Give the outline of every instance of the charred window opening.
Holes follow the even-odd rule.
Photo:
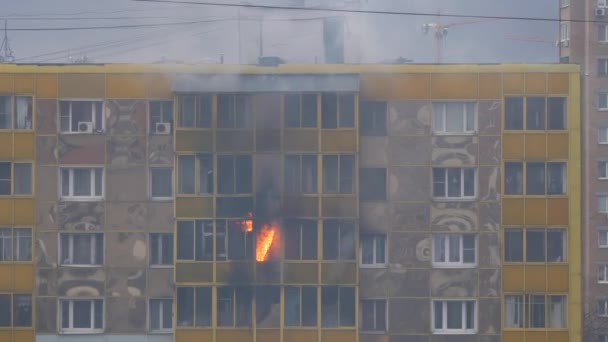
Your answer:
[[[258,328],[278,328],[280,325],[280,287],[276,286],[261,286],[256,288],[255,298],[256,302],[256,323]]]
[[[178,156],[178,169],[179,173],[178,180],[178,188],[180,194],[194,194],[196,191],[200,194],[212,194],[214,190],[213,167],[213,156],[210,154],[197,154],[196,156],[190,155],[184,155]],[[194,176],[198,173],[198,177]]]
[[[355,94],[347,94],[325,93],[322,96],[321,106],[322,114],[322,128],[326,129],[345,128],[354,128]]]
[[[317,94],[286,94],[284,100],[285,124],[287,128],[317,128]]]
[[[103,132],[105,127],[103,112],[103,101],[63,100],[59,101],[60,109],[60,133],[95,133]]]
[[[361,136],[387,136],[387,103],[384,101],[361,101],[359,111],[359,130]]]
[[[171,134],[173,127],[173,101],[149,101],[149,134]]]
[[[521,97],[505,97],[505,130],[523,130],[523,109],[524,111],[523,98]]]
[[[362,331],[378,331],[376,332],[386,331],[387,327],[387,305],[386,300],[361,300],[360,305],[360,326]]]
[[[523,162],[506,162],[504,168],[505,172],[504,183],[505,181],[504,188],[505,195],[521,195],[523,192]]]
[[[323,225],[323,260],[355,260],[355,226],[353,221],[349,220],[324,220]]]
[[[349,327],[355,325],[355,287],[350,287],[324,286],[322,290],[321,304],[322,308],[322,325],[324,328],[339,327]]]
[[[190,128],[194,127],[201,128],[211,128],[211,123],[213,96],[211,95],[201,95],[197,96],[193,95],[183,95],[178,97],[179,109],[179,114],[178,121],[180,127]]]
[[[282,232],[285,237],[285,258],[288,260],[317,260],[317,225],[315,220],[286,220],[285,227]]]
[[[252,288],[248,287],[217,287],[217,325],[221,327],[246,327],[251,326],[252,320],[252,301],[253,295]]]
[[[243,95],[227,94],[222,94],[217,96],[218,106],[218,128],[242,129],[251,127],[251,116],[248,97]]]
[[[285,325],[292,327],[311,327],[317,325],[317,287],[304,286],[302,287],[285,287]]]
[[[211,314],[212,306],[211,287],[177,287],[177,326],[188,326],[207,327],[211,326]]]
[[[151,266],[158,265],[164,265],[166,266],[173,265],[173,233],[150,233],[149,237],[150,241],[150,249],[149,254],[150,256],[149,263]]]
[[[239,221],[231,220],[216,220],[216,260],[252,260],[254,253],[254,246],[253,242],[254,236],[254,232],[249,232],[244,229]]]
[[[527,97],[526,100],[526,129],[531,130],[545,130],[545,119],[546,99],[543,97]]]
[[[289,155],[285,157],[285,191],[288,193],[317,193],[317,155]]]
[[[387,168],[361,168],[360,170],[359,185],[360,199],[369,201],[380,200],[387,200]]]
[[[251,155],[221,155],[217,157],[218,169],[218,194],[233,194],[252,193],[252,159]]]
[[[323,158],[323,185],[324,193],[337,193],[350,194],[354,193],[355,167],[355,157],[352,155],[325,155]]]

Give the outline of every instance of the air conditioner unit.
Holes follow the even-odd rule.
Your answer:
[[[78,132],[81,133],[92,133],[93,131],[93,123],[91,122],[79,122],[78,125]]]
[[[606,8],[596,8],[595,11],[595,15],[598,16],[605,16],[606,14]]]
[[[565,39],[567,40],[561,40],[560,42],[560,46],[563,47],[568,47],[569,45],[569,39]]]
[[[158,122],[160,123],[156,123],[155,129],[155,133],[158,134],[170,134],[171,132],[171,125],[170,123],[166,123]]]

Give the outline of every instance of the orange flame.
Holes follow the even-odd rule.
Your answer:
[[[251,232],[253,231],[253,227],[252,212],[248,212],[247,215],[248,219],[241,221],[240,222],[241,228],[243,232]]]
[[[264,224],[261,228],[257,235],[256,244],[256,261],[261,262],[266,261],[270,253],[269,253],[275,239],[278,239],[279,233],[279,227],[274,223],[270,224]]]

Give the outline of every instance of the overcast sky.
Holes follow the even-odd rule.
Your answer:
[[[126,25],[205,21],[190,25],[104,30],[38,31],[9,31],[10,44],[17,62],[66,63],[69,55],[77,57],[85,54],[96,62],[156,62],[163,59],[195,63],[215,62],[222,53],[227,63],[238,63],[239,43],[241,54],[256,54],[259,37],[256,23],[236,20],[239,15],[243,18],[257,17],[263,13],[265,18],[272,18],[264,33],[265,50],[278,54],[302,50],[306,54],[308,45],[323,38],[312,20],[309,25],[282,20],[302,15],[292,11],[269,11],[243,9],[238,13],[236,8],[140,2],[125,0],[0,0],[0,15],[8,20],[8,28],[35,28]],[[529,62],[536,63],[557,61],[557,48],[550,42],[557,39],[558,23],[511,20],[492,20],[452,26],[443,50],[444,62],[463,63]],[[412,59],[417,63],[434,62],[434,37],[424,35],[421,30],[422,23],[438,21],[435,17],[368,14],[348,15],[347,35],[358,43],[362,62],[369,63],[400,57]],[[558,13],[557,0],[361,0],[366,9],[433,13],[556,18]],[[275,4],[289,4],[297,0],[249,0],[250,3]],[[549,41],[544,43],[525,42],[513,38],[539,38]],[[461,23],[467,19],[441,18],[442,23]],[[338,15],[335,13],[306,13],[319,17]]]

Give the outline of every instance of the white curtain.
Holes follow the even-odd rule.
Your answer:
[[[7,228],[3,228],[1,229],[0,230],[0,261],[10,261],[11,259],[11,230]]]
[[[16,129],[32,129],[31,101],[31,97],[16,97]]]
[[[522,322],[522,296],[505,296],[505,327],[523,327]]]
[[[551,296],[550,302],[549,315],[549,328],[565,328],[565,296]]]

